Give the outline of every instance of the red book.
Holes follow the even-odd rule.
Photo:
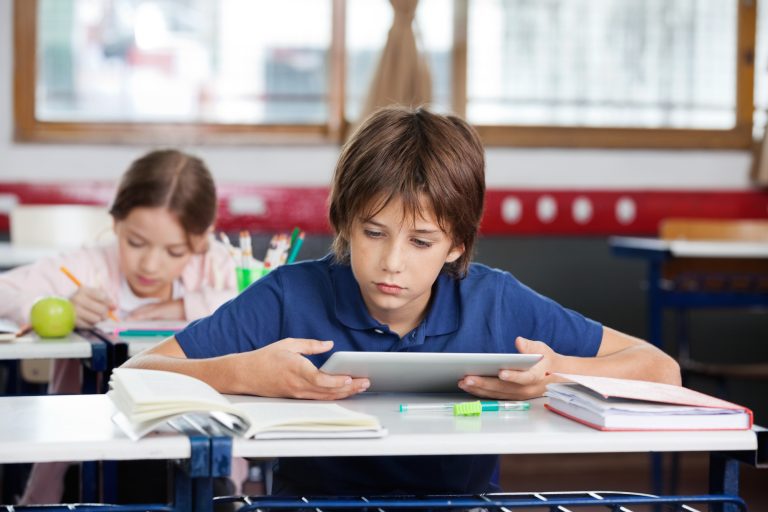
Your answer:
[[[634,380],[555,373],[570,382],[548,384],[546,395],[549,399],[545,406],[551,411],[599,430],[615,431],[674,430],[742,430],[751,429],[753,422],[752,410],[681,386]]]

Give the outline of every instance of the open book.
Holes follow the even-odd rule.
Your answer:
[[[177,426],[183,418],[192,423],[208,422],[215,423],[217,430],[224,430],[225,434],[264,439],[287,438],[380,437],[387,433],[376,417],[353,411],[335,404],[282,401],[266,402],[231,403],[220,393],[203,381],[179,373],[151,370],[120,368],[113,371],[108,394],[118,411],[112,419],[134,441],[166,424]]]
[[[27,326],[21,327],[16,323],[6,319],[0,319],[0,342],[14,342],[33,341],[34,337],[30,335],[31,327]]]
[[[749,409],[684,387],[644,381],[555,373],[572,382],[548,384],[546,394],[549,398],[546,407],[551,411],[600,430],[744,430],[752,427],[753,415]]]

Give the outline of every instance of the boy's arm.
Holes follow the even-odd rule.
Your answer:
[[[222,393],[324,400],[338,400],[361,392],[369,387],[368,379],[354,379],[350,377],[329,375],[319,371],[305,355],[324,353],[332,348],[333,342],[304,339],[285,339],[270,344],[258,350],[200,359],[188,359],[175,337],[170,337],[161,343],[138,354],[124,363],[123,367],[163,370],[186,374],[204,381]]]
[[[595,357],[580,357],[557,354],[547,344],[518,337],[516,344],[520,353],[543,354],[542,360],[529,370],[523,371],[510,370],[501,372],[498,378],[469,376],[458,383],[461,389],[478,396],[511,399],[523,399],[541,396],[544,392],[548,383],[554,382],[558,379],[550,374],[556,372],[624,378],[659,382],[677,385],[681,384],[680,368],[675,360],[656,347],[642,340],[604,326],[600,349]]]

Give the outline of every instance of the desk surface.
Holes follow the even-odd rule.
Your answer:
[[[755,431],[675,432],[601,432],[561,417],[544,409],[545,399],[535,399],[529,412],[484,413],[479,417],[456,417],[440,412],[399,413],[396,406],[407,399],[408,403],[457,399],[466,400],[466,396],[438,395],[400,395],[371,393],[340,401],[343,406],[377,415],[390,432],[388,436],[376,439],[285,440],[234,440],[233,455],[259,457],[296,456],[477,454],[612,453],[618,452],[755,450],[758,446]],[[187,436],[171,432],[154,433],[137,442],[129,440],[110,420],[114,409],[107,395],[63,395],[58,396],[0,397],[0,463],[79,460],[123,460],[189,458],[190,447]],[[232,397],[234,402],[274,400],[250,397]]]
[[[768,243],[750,242],[722,241],[665,240],[653,238],[631,237],[610,237],[609,242],[612,247],[635,251],[642,253],[667,253],[676,257],[701,258],[768,258]]]
[[[23,265],[32,263],[42,258],[56,255],[60,253],[60,249],[46,248],[29,248],[14,246],[9,242],[0,242],[0,269],[8,269]]]
[[[92,343],[77,333],[73,333],[64,338],[42,339],[33,332],[16,340],[5,342],[0,342],[0,360],[46,359],[82,359],[91,357],[93,348]]]
[[[107,395],[61,395],[54,396],[0,397],[0,463],[55,461],[128,460],[190,458],[190,446],[188,437],[181,434],[157,434],[135,442],[126,437],[110,419],[115,410]]]
[[[377,416],[390,433],[386,437],[374,439],[318,440],[234,440],[233,455],[248,457],[390,455],[491,454],[601,453],[663,451],[702,451],[755,450],[757,446],[757,437],[754,431],[600,432],[545,410],[545,398],[531,400],[532,408],[525,412],[502,412],[484,413],[478,417],[454,417],[448,412],[397,412],[400,402],[423,402],[467,401],[467,395],[433,395],[415,394],[403,395],[368,393],[338,402],[345,407]],[[230,397],[233,402],[274,400],[260,397]]]

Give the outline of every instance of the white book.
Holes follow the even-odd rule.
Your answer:
[[[546,395],[549,399],[546,407],[552,411],[600,430],[739,430],[752,428],[752,412],[747,408],[680,386],[633,380],[556,373],[571,382],[548,384]]]
[[[6,319],[0,319],[0,342],[14,342],[18,343],[25,342],[33,342],[37,337],[31,331],[31,327],[29,326],[21,327],[13,321]]]
[[[353,411],[336,404],[280,401],[270,402],[261,401],[234,404],[205,382],[183,374],[153,370],[118,368],[113,371],[108,394],[118,411],[113,417],[113,421],[131,438],[136,440],[167,425],[178,427],[183,423],[190,425],[200,425],[207,430],[224,430],[226,434],[258,439],[293,438],[376,437],[386,436],[386,431],[375,416]]]

